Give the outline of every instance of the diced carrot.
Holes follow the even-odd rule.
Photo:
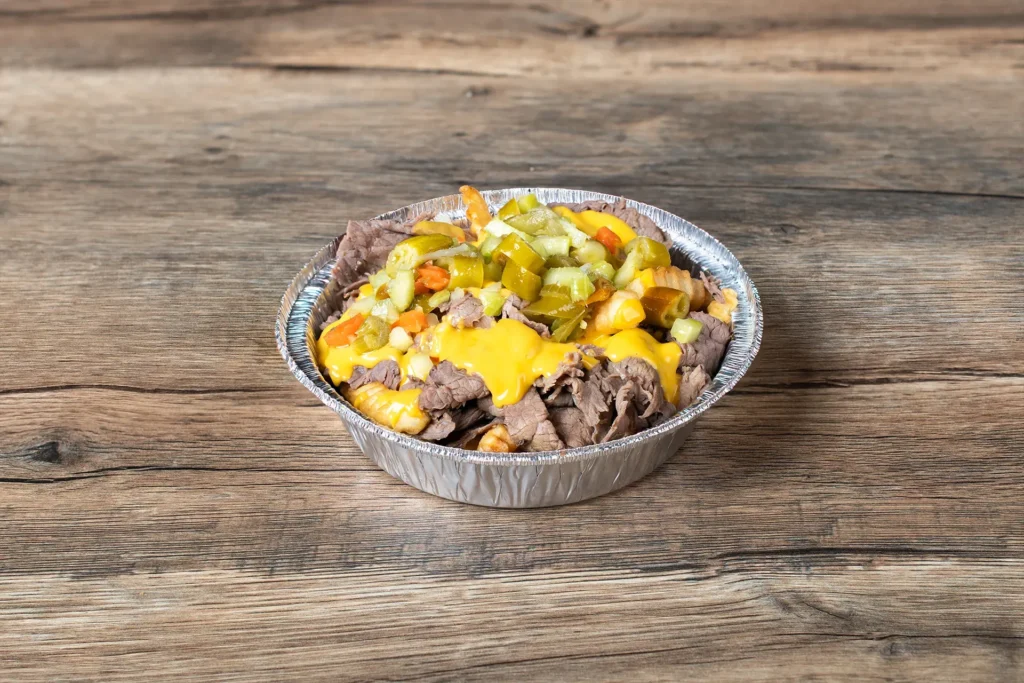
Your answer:
[[[327,345],[333,347],[345,346],[351,342],[355,337],[358,330],[365,320],[365,316],[361,314],[357,314],[350,318],[330,329],[325,338]]]
[[[448,285],[450,281],[450,275],[445,269],[438,266],[430,265],[425,265],[417,268],[416,293],[423,293],[430,291],[439,291],[445,289]],[[421,291],[424,287],[426,291]]]
[[[417,334],[427,327],[427,322],[426,315],[422,311],[414,309],[401,313],[397,320],[391,327],[400,327],[411,335]]]
[[[615,253],[621,248],[622,244],[621,239],[609,227],[601,227],[594,236],[594,238],[606,247],[610,252]]]

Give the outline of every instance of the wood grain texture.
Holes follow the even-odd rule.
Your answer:
[[[175,0],[14,2],[0,12],[0,680],[40,680],[457,680],[1021,681],[1024,675],[1024,114],[1024,8],[1004,0],[737,3],[717,2],[344,2]],[[750,375],[702,420],[680,453],[647,479],[613,495],[568,508],[499,512],[437,500],[390,479],[360,454],[338,420],[290,378],[273,344],[272,325],[280,296],[295,271],[347,221],[448,192],[467,180],[486,188],[528,184],[587,188],[635,197],[682,215],[713,233],[737,254],[760,288],[766,314],[765,345]]]

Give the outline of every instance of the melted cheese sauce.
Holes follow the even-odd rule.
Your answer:
[[[361,366],[369,369],[385,360],[395,360],[401,364],[402,352],[390,346],[385,346],[379,349],[362,354],[355,353],[351,346],[332,347],[327,345],[325,339],[329,330],[343,321],[340,320],[324,329],[316,345],[317,361],[321,368],[325,369],[335,385],[350,380],[354,367]]]
[[[489,329],[456,329],[446,322],[441,323],[434,331],[430,345],[432,355],[440,360],[446,360],[463,370],[479,374],[490,391],[496,406],[505,406],[518,402],[537,379],[552,375],[568,354],[578,350],[575,344],[553,342],[546,340],[524,324],[510,319],[502,319]]]
[[[679,377],[676,370],[683,350],[674,342],[660,343],[648,333],[639,329],[631,329],[594,339],[593,344],[602,348],[609,359],[617,362],[629,357],[641,358],[651,364],[657,371],[667,399],[673,403],[677,402],[679,385]]]

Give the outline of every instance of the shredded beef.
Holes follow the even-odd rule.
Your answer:
[[[447,361],[443,361],[431,370],[427,383],[423,388],[418,400],[420,408],[429,412],[449,410],[460,407],[469,401],[489,396],[489,392],[480,375],[466,373]]]
[[[493,326],[493,319],[489,316],[484,315],[484,308],[482,302],[470,294],[459,299],[450,305],[447,310],[449,321],[455,327],[481,327],[486,328]]]
[[[470,427],[488,416],[474,405],[469,405],[459,409],[442,411],[432,414],[432,420],[425,430],[418,435],[423,440],[437,441],[447,438],[452,434]]]
[[[521,313],[521,308],[525,307],[526,302],[514,294],[507,298],[503,305],[501,314],[502,318],[512,319],[522,323],[529,327],[545,338],[549,338],[551,335],[550,329],[542,323],[531,320]]]
[[[384,264],[389,253],[397,243],[411,235],[412,226],[418,221],[428,219],[433,215],[427,214],[407,221],[374,219],[363,221],[349,221],[346,233],[338,246],[336,264],[333,270],[333,276],[344,285],[354,284],[360,277],[380,269]]]
[[[679,388],[679,396],[678,405],[684,408],[693,403],[703,390],[708,383],[710,378],[701,366],[683,368]]]
[[[611,214],[627,223],[638,235],[654,239],[667,245],[671,245],[670,241],[652,219],[642,214],[638,210],[627,205],[626,200],[620,200],[613,204],[600,200],[590,200],[585,202],[574,204],[565,204],[555,203],[550,206],[562,205],[576,212],[591,210]]]
[[[707,313],[693,312],[690,317],[702,323],[702,328],[697,340],[691,343],[680,345],[683,351],[679,364],[680,369],[693,366],[701,366],[708,375],[713,375],[719,367],[727,345],[731,337],[731,327]]]
[[[352,389],[356,389],[370,383],[378,382],[384,384],[388,389],[395,390],[399,387],[401,371],[398,363],[393,360],[383,360],[368,370],[362,366],[355,366],[347,385]]]
[[[518,445],[530,442],[534,437],[540,423],[547,420],[548,416],[547,409],[535,388],[530,388],[519,402],[504,407],[504,420],[512,440]]]
[[[536,434],[526,446],[526,450],[530,452],[551,451],[565,449],[565,444],[559,436],[555,426],[549,419],[545,419],[537,425]]]
[[[550,410],[549,418],[563,442],[570,448],[575,448],[593,444],[592,431],[585,424],[582,411],[574,406],[560,407]]]
[[[538,378],[534,385],[541,391],[543,401],[550,407],[572,405],[571,393],[575,391],[579,384],[583,382],[584,372],[582,362],[582,357],[579,353],[573,352],[568,355],[564,361],[560,362],[552,376]]]
[[[720,303],[726,303],[725,297],[721,290],[719,281],[715,278],[706,274],[702,271],[700,274],[700,279],[706,290],[714,299]]]
[[[646,426],[638,415],[635,404],[636,386],[631,381],[620,387],[615,395],[615,409],[616,415],[608,431],[602,438],[602,443],[629,435]]]
[[[584,381],[573,390],[573,398],[576,406],[581,412],[583,421],[590,431],[590,440],[594,442],[599,441],[599,436],[609,424],[612,417],[612,405],[611,398],[615,394],[604,391],[605,380],[608,376],[606,364],[600,364],[591,369]]]
[[[648,362],[638,358],[631,357],[609,365],[610,369],[629,384],[633,384],[635,391],[633,398],[639,417],[646,420],[651,418],[655,424],[675,412],[675,406],[666,399],[657,370]]]
[[[477,404],[479,408],[488,414],[494,417],[503,417],[504,413],[504,409],[495,405],[492,396],[488,394],[488,395],[478,399]]]

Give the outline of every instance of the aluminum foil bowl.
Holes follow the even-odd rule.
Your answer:
[[[495,454],[464,450],[421,441],[377,425],[357,412],[321,374],[315,361],[314,343],[319,324],[331,314],[338,287],[330,277],[339,238],[323,247],[298,274],[285,293],[276,323],[277,345],[292,372],[304,386],[341,417],[360,449],[387,473],[423,491],[455,501],[493,507],[524,508],[561,505],[578,502],[614,491],[644,477],[676,453],[692,430],[696,419],[734,387],[751,365],[761,342],[763,320],[758,292],[738,260],[712,236],[682,218],[646,204],[628,200],[628,204],[653,219],[671,239],[673,262],[696,273],[700,266],[738,292],[738,307],[734,314],[734,336],[718,373],[696,401],[661,425],[623,439],[597,445],[554,452]],[[540,201],[573,203],[589,200],[618,201],[620,197],[585,191],[550,188],[512,188],[483,192],[493,212],[511,197],[533,192]],[[465,208],[459,195],[451,195],[416,203],[377,217],[384,219],[412,217],[429,211],[448,217],[463,217]]]

